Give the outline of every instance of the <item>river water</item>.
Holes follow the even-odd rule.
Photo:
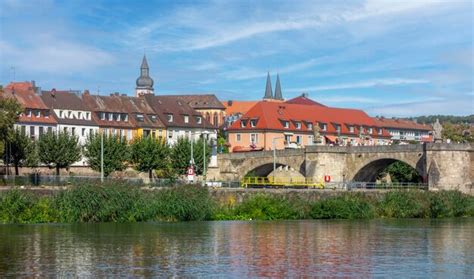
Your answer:
[[[291,277],[314,276],[365,277],[431,277],[474,278],[474,218],[466,219],[422,220],[369,220],[365,221],[327,220],[282,221],[264,222],[248,221],[165,223],[107,224],[55,224],[33,225],[0,225],[0,277],[10,276],[65,277],[114,277],[118,275],[126,277],[146,276],[157,277],[200,277],[204,276],[221,277]]]

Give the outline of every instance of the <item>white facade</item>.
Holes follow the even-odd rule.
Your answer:
[[[207,139],[209,140],[213,140],[211,139],[217,140],[217,130],[213,129],[190,128],[173,127],[169,127],[167,128],[166,137],[166,142],[170,145],[174,145],[177,141],[180,137],[181,138],[185,137],[189,139],[193,139],[195,141],[202,137],[202,133],[207,134]]]
[[[15,123],[14,126],[17,130],[18,129],[31,138],[35,140],[36,140],[40,137],[39,136],[48,132],[56,132],[57,127],[56,124],[31,123]]]
[[[428,138],[429,136],[429,132],[424,130],[419,130],[399,129],[389,128],[387,129],[390,134],[392,138],[390,139],[395,140],[399,140],[416,141],[420,141],[424,138]]]

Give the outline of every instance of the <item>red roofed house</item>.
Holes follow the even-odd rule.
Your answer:
[[[382,118],[375,118],[375,120],[379,126],[387,130],[391,136],[391,140],[408,141],[431,142],[433,141],[433,137],[431,133],[432,129],[431,125],[420,124],[413,121],[400,119],[391,119],[380,117]]]
[[[44,103],[39,94],[40,92],[40,88],[35,86],[34,80],[31,82],[12,82],[6,86],[2,94],[4,98],[15,98],[20,104],[24,108],[24,112],[20,115],[15,127],[18,128],[33,139],[36,139],[44,133],[56,131],[57,125],[58,122],[53,113],[51,113],[50,108]]]
[[[387,130],[380,127],[376,121],[361,110],[351,109],[334,108],[316,105],[270,102],[260,101],[238,120],[231,125],[228,130],[228,138],[232,151],[257,150],[271,150],[274,141],[276,149],[302,147],[315,144],[314,139],[314,128],[317,124],[320,128],[321,144],[362,145],[389,144],[390,140],[390,135]]]

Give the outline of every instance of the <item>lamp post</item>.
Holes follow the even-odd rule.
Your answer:
[[[104,180],[104,142],[103,131],[101,131],[101,181],[103,184]]]
[[[210,133],[207,131],[203,131],[203,165],[203,186],[207,185],[206,184],[206,151],[207,135]]]

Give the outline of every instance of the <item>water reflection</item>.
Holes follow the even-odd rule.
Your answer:
[[[224,275],[234,277],[294,277],[307,275],[372,277],[377,276],[424,277],[432,275],[455,277],[472,277],[474,272],[474,219],[429,220],[315,221],[259,222],[198,222],[167,224],[158,223],[120,224],[36,225],[0,225],[0,275],[49,277],[53,276],[82,277],[112,276],[120,274],[126,276],[187,276]]]

